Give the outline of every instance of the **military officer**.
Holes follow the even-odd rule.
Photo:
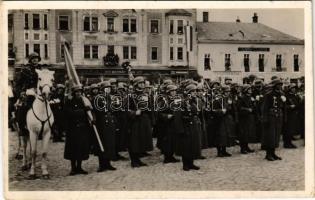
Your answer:
[[[283,112],[285,104],[286,99],[283,95],[281,90],[282,88],[282,81],[278,78],[274,78],[271,83],[272,90],[265,94],[262,106],[262,120],[265,127],[262,134],[262,144],[261,142],[262,147],[266,152],[266,157],[264,158],[269,161],[280,160],[283,159],[275,154],[275,150],[279,145],[280,135],[282,130],[283,122]]]

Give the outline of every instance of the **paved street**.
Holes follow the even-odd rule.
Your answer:
[[[89,175],[68,176],[70,166],[69,162],[63,159],[64,143],[51,143],[48,155],[49,161],[50,180],[27,180],[28,172],[22,172],[20,168],[22,161],[15,160],[15,156],[17,144],[16,132],[10,132],[9,179],[9,190],[44,190],[48,191],[83,190],[123,190],[127,191],[140,190],[261,190],[265,191],[278,190],[304,190],[304,149],[302,140],[295,141],[299,148],[295,150],[279,148],[279,155],[283,157],[282,161],[267,162],[264,158],[264,152],[258,150],[259,146],[255,144],[251,146],[257,150],[254,154],[244,155],[240,155],[238,146],[228,149],[234,155],[230,158],[216,158],[216,149],[208,149],[203,151],[203,155],[208,158],[205,160],[199,160],[195,163],[200,166],[202,170],[196,171],[183,172],[181,164],[162,164],[163,159],[158,150],[154,150],[151,157],[144,158],[143,161],[150,166],[146,167],[132,169],[129,161],[124,161],[114,162],[113,165],[119,170],[100,173],[96,173],[98,165],[97,158],[91,155],[89,160],[83,163],[83,168],[89,172]],[[40,161],[37,164],[37,173],[40,174]],[[128,156],[125,152],[123,155]]]

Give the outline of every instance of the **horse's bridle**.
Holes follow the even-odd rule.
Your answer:
[[[48,87],[50,88],[50,85],[46,84],[42,85],[44,86],[39,86],[39,90],[41,94],[37,95],[37,97],[36,98],[45,103],[45,107],[47,116],[47,119],[43,120],[42,120],[36,115],[32,104],[32,111],[36,119],[41,122],[42,126],[41,127],[40,134],[44,133],[43,132],[44,126],[47,121],[48,121],[48,122],[50,129],[52,129],[52,125],[51,125],[50,121],[49,121],[52,115],[52,111],[49,115],[48,112],[48,104],[47,99],[43,96],[42,92],[43,88],[47,86]]]

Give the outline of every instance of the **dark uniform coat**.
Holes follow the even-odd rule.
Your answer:
[[[250,143],[258,142],[257,140],[256,131],[255,112],[255,99],[251,96],[245,95],[240,99],[239,100],[239,119],[240,127],[239,125],[240,131],[240,142],[245,144]],[[251,109],[251,111],[248,110]]]
[[[86,160],[89,158],[90,146],[91,128],[89,124],[88,119],[86,112],[90,108],[85,105],[83,101],[83,97],[79,99],[75,98],[67,99],[65,104],[66,126],[66,140],[65,145],[64,158],[68,160]]]
[[[283,98],[281,94],[274,91],[271,91],[265,94],[262,106],[262,119],[264,126],[261,145],[262,145],[262,149],[271,149],[279,147],[280,134],[281,134],[283,123],[283,116],[284,102]]]
[[[179,134],[178,139],[178,143],[176,151],[176,154],[189,159],[196,159],[201,156],[201,123],[199,118],[199,114],[197,106],[197,99],[195,98],[187,98],[184,103],[183,106],[183,111],[181,114],[184,130],[183,132]]]
[[[298,96],[296,94],[288,93],[286,96],[287,101],[286,102],[286,120],[287,120],[285,124],[286,134],[290,137],[291,137],[300,133],[300,129],[299,128],[300,124],[299,123],[300,119],[299,112],[300,104],[300,100]]]
[[[152,110],[148,110],[148,108],[152,108],[150,104],[149,95],[139,92],[134,95],[129,95],[129,126],[130,128],[128,136],[128,147],[130,152],[135,153],[143,153],[147,151],[153,151],[152,126],[152,114],[153,114]],[[136,115],[136,110],[141,110],[141,115]]]
[[[105,98],[100,98],[97,102],[97,104],[101,109],[96,108],[95,103],[93,103],[93,109],[96,121],[96,127],[98,131],[101,143],[102,143],[104,150],[104,152],[102,153],[98,142],[95,134],[92,134],[92,140],[93,150],[94,154],[98,156],[103,155],[105,158],[110,159],[114,159],[116,154],[115,148],[116,144],[115,141],[116,125],[116,121],[114,116],[110,107],[111,100],[110,95],[106,96],[102,96]],[[96,102],[96,98],[98,98],[98,96],[94,96],[93,102]]]

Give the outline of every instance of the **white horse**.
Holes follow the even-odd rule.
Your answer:
[[[35,70],[38,75],[37,93],[31,109],[28,112],[26,117],[27,127],[29,131],[30,138],[31,156],[31,166],[29,174],[31,180],[36,178],[35,168],[36,160],[37,146],[38,136],[42,133],[42,157],[41,164],[42,174],[43,178],[48,179],[49,175],[47,168],[47,152],[50,138],[51,134],[51,128],[53,124],[54,120],[53,114],[49,104],[49,97],[54,78],[54,72],[47,69],[41,70]]]

